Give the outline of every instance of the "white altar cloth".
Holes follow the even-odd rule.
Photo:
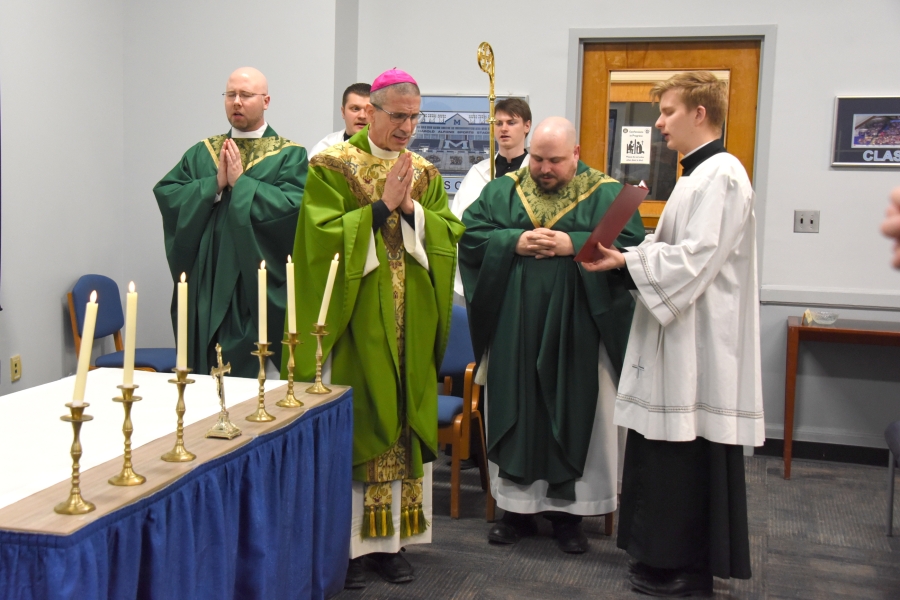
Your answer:
[[[64,404],[71,401],[75,375],[0,397],[0,410],[6,424],[0,437],[0,455],[3,461],[0,473],[0,509],[70,477],[72,464],[70,452],[73,436],[71,423],[60,421],[60,416],[70,413]],[[123,423],[124,411],[121,402],[114,402],[111,398],[122,395],[116,386],[122,383],[122,370],[102,368],[89,372],[84,400],[91,405],[84,411],[95,418],[83,424],[80,437],[83,448],[80,466],[82,472],[122,455],[124,451]],[[167,381],[175,377],[173,373],[134,371],[134,384],[140,387],[134,393],[143,399],[132,405],[132,450],[170,433],[175,443],[177,387]],[[219,402],[212,376],[191,373],[188,377],[196,382],[186,386],[184,422],[186,426],[219,412]],[[258,380],[225,376],[226,409],[258,395]],[[265,391],[284,385],[285,381],[266,380]],[[231,413],[230,418],[239,428],[247,415]]]

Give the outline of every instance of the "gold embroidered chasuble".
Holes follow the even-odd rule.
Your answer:
[[[423,511],[422,462],[436,456],[436,369],[446,343],[452,299],[452,270],[454,266],[454,245],[463,228],[449,211],[441,178],[434,166],[414,153],[412,198],[424,207],[428,270],[407,255],[399,211],[393,212],[374,236],[379,264],[374,272],[361,274],[366,257],[357,251],[372,230],[371,209],[363,211],[381,198],[386,177],[396,160],[380,159],[369,152],[366,129],[349,141],[331,147],[314,157],[310,169],[315,182],[310,185],[298,225],[298,241],[302,230],[307,243],[297,243],[296,255],[301,258],[325,223],[341,212],[342,224],[340,244],[347,254],[344,279],[335,284],[335,299],[341,314],[327,320],[339,329],[333,337],[333,382],[354,385],[354,479],[365,483],[363,538],[393,536],[391,482],[401,480],[401,538],[425,531],[427,525]],[[393,368],[377,370],[374,366],[388,348],[393,356]],[[385,338],[382,352],[361,341],[376,334]],[[378,422],[386,418],[397,426],[381,433]],[[354,248],[348,249],[348,237],[353,237]],[[343,205],[334,210],[339,196]],[[415,329],[407,329],[411,318]],[[365,292],[368,301],[360,303]]]

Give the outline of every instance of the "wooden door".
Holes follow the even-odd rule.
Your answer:
[[[623,127],[630,126],[635,113],[640,113],[641,125],[651,124],[649,91],[654,83],[682,71],[709,70],[727,82],[729,102],[724,135],[725,147],[742,162],[751,180],[753,175],[758,91],[760,44],[758,40],[733,41],[596,43],[584,45],[580,130],[581,159],[587,164],[629,183],[639,183],[630,179],[628,166],[612,164],[619,135]],[[680,157],[667,150],[654,128],[653,154],[646,169],[637,170],[655,176],[650,194],[641,207],[641,215],[648,230],[655,227],[675,180],[681,174]],[[617,110],[611,110],[611,106],[625,107],[631,115],[619,120]],[[654,104],[655,116],[659,113]]]

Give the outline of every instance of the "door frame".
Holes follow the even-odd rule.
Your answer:
[[[597,43],[703,41],[720,40],[732,41],[741,40],[760,40],[760,72],[759,77],[753,184],[756,195],[755,209],[757,225],[757,252],[758,280],[760,287],[764,279],[764,270],[762,244],[764,238],[766,198],[769,170],[768,160],[770,145],[774,98],[775,56],[777,25],[771,24],[758,25],[593,28],[574,28],[569,30],[566,97],[566,116],[576,127],[580,134],[580,125],[583,60],[584,44]]]

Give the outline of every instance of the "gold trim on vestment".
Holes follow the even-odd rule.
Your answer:
[[[300,145],[279,136],[272,136],[259,138],[231,138],[236,144],[240,152],[243,171],[247,171],[268,157],[276,155],[281,152],[284,148],[293,146],[300,147]],[[212,158],[217,169],[219,165],[219,155],[225,140],[229,138],[225,133],[214,137],[205,139],[204,142]]]
[[[557,192],[547,193],[542,190],[530,175],[528,167],[524,167],[515,172],[506,174],[516,181],[516,192],[535,228],[541,227],[550,228],[581,202],[591,196],[601,184],[617,183],[616,180],[601,172],[591,168],[575,176],[572,181]]]
[[[393,166],[396,159],[380,159],[347,142],[343,142],[334,145],[319,153],[310,160],[310,167],[320,166],[343,176],[361,207],[371,204],[381,199],[387,174]],[[412,153],[413,183],[411,194],[413,200],[419,201],[425,193],[430,184],[439,174],[436,167],[416,153]]]
[[[424,515],[423,502],[423,479],[406,479],[412,472],[411,431],[407,421],[405,388],[402,383],[397,389],[398,417],[402,425],[398,440],[383,453],[366,463],[363,524],[360,532],[363,538],[389,537],[394,535],[392,520],[390,492],[385,491],[393,481],[401,480],[401,494],[400,537],[404,538],[425,532],[429,525]],[[310,159],[310,168],[320,167],[336,173],[345,180],[359,207],[367,206],[381,199],[388,174],[397,159],[380,159],[348,142],[342,142],[330,147]],[[399,209],[394,209],[380,230],[386,253],[391,282],[394,313],[394,332],[396,336],[399,367],[399,380],[405,383],[405,302],[406,254],[402,232],[402,219]],[[411,192],[412,200],[420,201],[431,183],[440,175],[434,166],[416,153],[412,153],[413,182]]]

